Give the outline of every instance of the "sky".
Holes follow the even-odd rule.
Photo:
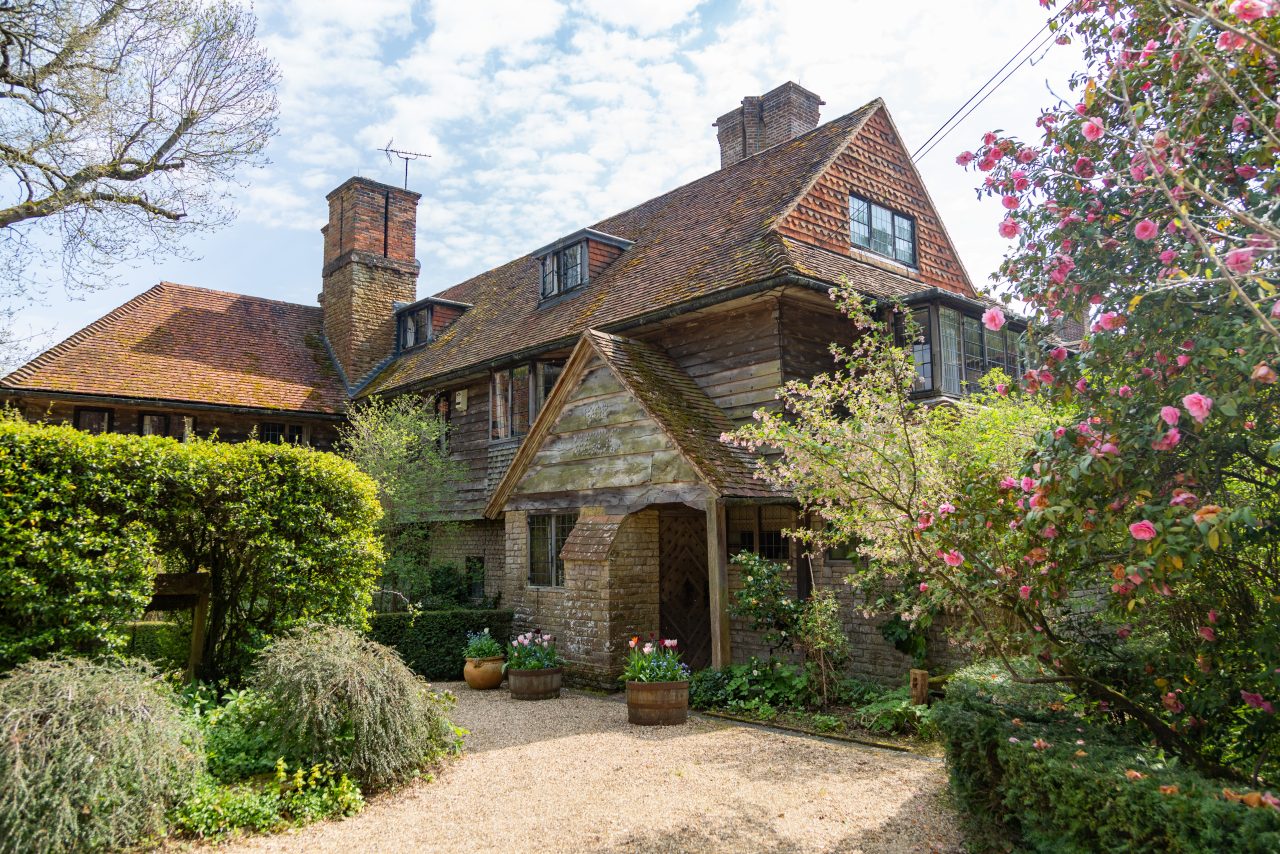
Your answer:
[[[378,150],[394,139],[395,147],[430,154],[410,165],[409,187],[422,193],[418,214],[419,296],[426,296],[719,168],[714,119],[753,96],[791,79],[824,98],[823,122],[882,96],[910,150],[915,150],[1044,24],[1044,12],[1034,0],[843,0],[644,0],[256,0],[260,36],[282,71],[280,132],[268,148],[269,165],[241,173],[233,225],[185,243],[193,259],[163,258],[117,270],[123,285],[89,293],[55,290],[19,317],[16,332],[38,333],[40,343],[53,344],[162,279],[312,305],[321,286],[321,227],[327,219],[325,194],[353,174],[400,185],[404,167]],[[935,150],[916,164],[975,284],[982,285],[998,265],[1007,243],[995,233],[1001,214],[998,201],[975,199],[976,175],[954,165],[957,152],[977,146],[986,129],[1004,129],[1032,139],[1039,108],[1069,94],[1065,81],[1079,58],[1070,46],[1052,46],[1036,64],[1023,66]]]

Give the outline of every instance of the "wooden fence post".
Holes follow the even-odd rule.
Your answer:
[[[927,705],[929,697],[929,675],[927,670],[913,668],[910,671],[910,692],[911,702],[916,705]]]

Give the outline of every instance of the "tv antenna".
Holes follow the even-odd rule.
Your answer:
[[[388,163],[392,164],[392,154],[399,158],[404,162],[404,189],[408,190],[408,179],[409,163],[423,157],[429,157],[432,155],[422,153],[393,149],[394,140],[392,137],[383,149],[379,149],[386,155]]]

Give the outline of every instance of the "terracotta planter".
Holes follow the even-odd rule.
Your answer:
[[[626,688],[629,723],[636,725],[678,725],[686,722],[688,709],[688,693],[689,681],[682,681],[649,683],[649,682],[627,681]]]
[[[558,698],[560,694],[563,672],[563,667],[529,670],[507,669],[508,683],[512,698],[518,700],[540,700]]]
[[[469,687],[476,690],[488,690],[496,688],[500,685],[503,677],[502,665],[504,660],[503,656],[480,658],[467,658],[464,667],[464,679]]]

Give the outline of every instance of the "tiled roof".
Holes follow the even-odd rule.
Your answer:
[[[529,254],[442,292],[439,296],[475,305],[432,344],[402,356],[362,391],[362,395],[421,383],[439,375],[486,364],[516,350],[572,341],[587,328],[600,328],[700,297],[788,273],[818,276],[831,282],[846,274],[871,296],[896,296],[921,285],[866,263],[784,239],[774,229],[775,222],[805,193],[883,103],[878,99],[845,116],[591,226],[635,243],[582,289],[553,304],[540,305],[537,260]]]
[[[321,308],[162,282],[96,321],[0,380],[0,390],[59,392],[336,414],[344,409],[348,398],[323,343]]]
[[[778,494],[754,476],[755,462],[745,450],[721,442],[720,437],[734,429],[726,414],[707,395],[666,353],[647,343],[591,330],[585,336],[647,411],[673,440],[682,453],[709,485],[722,495],[732,497],[769,497]]]

